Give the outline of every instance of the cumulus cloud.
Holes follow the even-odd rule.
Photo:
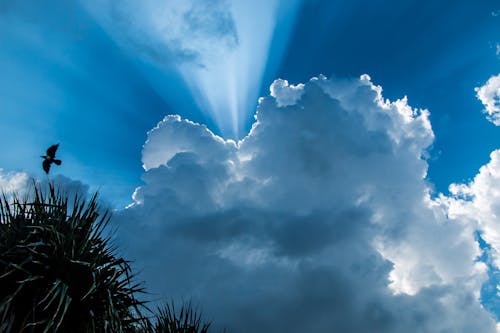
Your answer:
[[[7,172],[0,168],[0,194],[5,194],[8,199],[14,195],[22,200],[33,195],[33,187],[36,186],[43,191],[49,192],[49,179],[37,179],[25,172],[17,172],[13,171]],[[62,175],[55,175],[50,178],[50,182],[54,187],[56,189],[70,198],[69,203],[76,195],[85,200],[89,192],[89,186],[80,181],[69,178]]]
[[[491,77],[483,86],[475,88],[478,98],[486,108],[482,111],[487,115],[487,119],[499,127],[500,123],[500,74]],[[498,45],[497,47],[497,54],[498,52]]]
[[[486,266],[476,260],[481,253],[475,238],[476,223],[468,218],[448,215],[450,203],[445,197],[434,201],[425,179],[427,171],[426,152],[434,138],[427,111],[411,108],[405,98],[392,102],[383,98],[382,90],[365,75],[358,79],[329,79],[322,76],[292,87],[284,79],[273,82],[270,95],[260,99],[254,124],[249,134],[237,143],[217,137],[204,126],[170,115],[149,132],[143,151],[144,185],[135,190],[134,204],[114,217],[119,226],[117,238],[129,258],[134,259],[155,298],[192,299],[202,306],[206,315],[233,332],[389,332],[495,332],[495,320],[479,303],[479,290],[486,277]]]
[[[493,258],[495,266],[500,268],[500,222],[497,217],[500,216],[500,150],[496,150],[491,153],[489,163],[481,167],[479,172],[469,184],[451,184],[450,191],[455,197],[449,200],[450,214],[455,217],[461,217],[470,219],[477,223],[482,237],[492,248],[491,254]]]
[[[484,291],[482,295],[483,299],[483,305],[498,315],[500,276],[500,223],[498,219],[500,212],[500,150],[495,150],[490,155],[490,161],[485,165],[481,167],[474,179],[467,184],[452,184],[449,189],[453,197],[447,197],[441,196],[441,200],[448,206],[448,213],[450,218],[457,219],[468,220],[471,224],[475,224],[480,237],[484,242],[484,249],[483,260],[488,264],[490,280],[483,287]]]
[[[30,178],[28,174],[24,172],[6,172],[0,168],[0,191],[3,193],[1,194],[10,195],[14,193],[22,195],[24,194],[29,182]]]
[[[275,98],[277,103],[279,107],[292,105],[296,103],[303,93],[303,84],[295,85],[289,85],[288,80],[278,79],[271,84],[270,91],[271,96]]]
[[[0,188],[5,192],[15,192],[25,187],[29,179],[28,173],[22,172],[6,172],[2,169],[0,169]]]

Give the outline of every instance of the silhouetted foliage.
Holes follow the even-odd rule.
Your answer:
[[[144,333],[207,333],[210,326],[210,323],[202,321],[201,313],[194,310],[191,303],[186,304],[181,306],[180,310],[176,311],[173,301],[171,304],[167,304],[162,308],[159,307],[153,320],[150,319],[144,329]]]
[[[49,193],[45,193],[39,188],[35,186],[32,200],[21,200],[15,196],[10,200],[4,195],[0,200],[0,332],[8,333],[29,332],[124,332],[137,330],[136,323],[145,319],[139,315],[142,302],[135,297],[136,292],[142,292],[142,288],[131,281],[132,277],[129,262],[116,255],[114,247],[110,245],[109,236],[104,235],[104,230],[109,221],[109,211],[100,212],[97,202],[97,194],[86,202],[77,196],[68,204],[68,197],[55,190],[53,185],[49,185]]]
[[[211,323],[203,322],[200,313],[194,310],[190,303],[182,305],[177,312],[173,302],[160,309],[150,318],[142,315],[143,310],[149,311],[142,301],[136,299],[136,294],[145,292],[141,286],[133,282],[129,262],[115,254],[116,250],[110,243],[109,235],[104,234],[110,219],[109,211],[99,209],[96,193],[87,202],[76,195],[70,203],[68,195],[56,190],[50,183],[47,193],[34,185],[32,199],[21,200],[14,194],[10,200],[5,194],[0,200],[0,332],[5,333],[27,332],[32,333],[65,332],[86,333],[103,332],[166,333],[207,333]]]

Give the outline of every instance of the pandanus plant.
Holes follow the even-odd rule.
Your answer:
[[[173,301],[171,304],[167,304],[163,307],[159,307],[154,317],[154,323],[149,320],[143,328],[143,332],[148,333],[208,333],[210,323],[202,321],[201,313],[194,310],[191,303],[183,304],[177,312]]]
[[[116,248],[112,246],[107,228],[110,218],[109,211],[99,208],[96,193],[87,202],[77,195],[70,201],[70,196],[58,191],[50,183],[46,192],[34,185],[32,195],[22,200],[15,195],[8,197],[4,194],[0,199],[0,332],[5,333],[69,332],[74,333],[120,332],[149,333],[207,333],[210,323],[202,322],[200,313],[193,310],[192,304],[185,304],[177,312],[173,303],[158,309],[156,313],[146,316],[141,313],[152,313],[135,295],[145,292],[140,284],[134,283],[129,262],[116,254]]]
[[[5,195],[0,199],[0,332],[8,333],[33,332],[137,332],[138,324],[146,319],[139,314],[143,303],[135,297],[143,291],[141,286],[133,282],[129,262],[118,256],[115,248],[110,243],[109,233],[105,230],[111,217],[109,212],[100,208],[97,202],[97,194],[86,201],[77,195],[70,203],[69,196],[49,185],[48,191],[44,191],[35,185],[30,199],[19,200],[15,195],[9,198]]]

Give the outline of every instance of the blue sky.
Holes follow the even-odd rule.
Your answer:
[[[113,188],[118,182],[125,186],[109,194],[121,203],[127,200],[128,192],[137,184],[140,173],[140,150],[146,134],[165,114],[175,113],[209,126],[215,133],[221,133],[214,120],[194,101],[194,97],[182,76],[175,72],[175,65],[170,67],[168,72],[136,50],[123,47],[82,5],[53,0],[50,5],[5,1],[2,5],[0,64],[3,79],[0,86],[2,116],[3,168],[11,170],[22,169],[40,173],[36,160],[41,148],[55,142],[64,143],[61,152],[71,164],[71,174],[95,184],[101,184],[112,177]],[[413,107],[429,108],[436,139],[431,155],[429,177],[440,191],[446,191],[449,183],[470,179],[487,160],[490,151],[498,147],[499,131],[481,115],[482,106],[472,90],[500,70],[500,62],[495,52],[499,37],[500,20],[494,14],[498,7],[495,1],[459,1],[452,4],[423,1],[304,1],[293,5],[278,16],[262,75],[262,79],[252,83],[260,96],[266,95],[273,80],[280,76],[294,83],[303,82],[313,75],[352,77],[367,73],[383,88],[386,97],[394,99],[407,95]],[[250,128],[257,99],[247,104],[242,114],[240,138]],[[16,138],[18,149],[10,148],[12,137]]]
[[[500,20],[492,14],[499,5],[494,1],[457,1],[452,3],[429,1],[372,1],[328,1],[324,2],[312,1],[305,4],[288,53],[277,75],[293,82],[302,82],[312,73],[341,76],[354,76],[367,73],[384,88],[384,94],[387,98],[394,99],[407,95],[412,106],[429,109],[436,138],[430,163],[429,176],[439,191],[446,191],[450,182],[459,182],[473,177],[479,167],[486,162],[490,151],[499,147],[500,132],[481,115],[482,104],[475,98],[474,89],[500,70],[500,62],[495,49],[499,39]]]
[[[382,97],[395,101],[407,95],[410,107],[430,110],[433,140],[423,120],[415,116],[414,121],[424,134],[407,134],[419,138],[407,146],[422,152],[428,171],[426,179],[407,178],[413,189],[429,188],[433,199],[441,192],[445,194],[444,204],[461,222],[465,213],[483,207],[480,201],[461,202],[460,198],[471,194],[484,183],[495,184],[480,168],[489,164],[491,152],[500,147],[500,129],[487,119],[475,90],[500,71],[500,2],[491,0],[423,1],[306,0],[280,1],[126,1],[119,6],[107,0],[30,2],[0,0],[0,168],[5,172],[26,172],[36,178],[44,178],[40,156],[50,144],[59,143],[63,166],[52,171],[101,190],[104,199],[117,209],[134,202],[132,216],[139,216],[154,202],[170,199],[172,215],[189,221],[181,212],[185,196],[199,197],[200,202],[209,205],[190,181],[170,187],[157,185],[168,179],[176,185],[175,177],[197,179],[196,172],[219,179],[226,177],[204,150],[214,149],[213,155],[233,163],[233,154],[249,153],[240,158],[245,161],[266,146],[269,150],[289,136],[272,131],[275,121],[286,121],[273,114],[266,98],[285,101],[280,107],[298,104],[305,109],[334,107],[317,89],[342,91],[346,86],[382,86]],[[328,141],[346,143],[337,153],[350,149],[356,162],[357,149],[373,140],[373,151],[384,151],[385,136],[398,130],[387,125],[360,127],[343,118],[333,119],[362,134],[354,138],[332,125],[342,136],[332,139],[318,123],[311,131]],[[436,287],[434,280],[420,286],[403,279],[413,268],[398,262],[414,262],[400,257],[400,253],[413,253],[412,246],[403,247],[403,242],[420,244],[418,240],[396,236],[401,243],[375,251],[395,267],[390,276],[394,290],[411,295],[422,288],[431,295]],[[495,251],[495,235],[488,236],[490,220],[485,217],[472,227],[464,222],[461,226],[470,232],[470,246],[463,249],[464,256],[480,257],[487,261],[490,277],[498,276],[494,256],[474,254],[474,245],[488,252]],[[175,114],[206,126],[224,139],[241,139],[247,135],[255,121],[254,115],[259,105],[262,123],[269,124],[269,137],[256,130],[239,153],[234,153],[231,142],[206,143],[204,138],[213,135],[189,123],[165,116]],[[283,157],[282,169],[266,175],[255,167],[248,179],[272,179],[286,167],[288,158],[305,154],[316,173],[330,165],[313,151],[305,149]],[[220,207],[232,207],[231,212],[200,209],[200,216],[228,216],[247,206],[260,212],[264,219],[268,216],[253,195],[244,199],[247,205],[224,202],[239,195],[221,195]],[[418,173],[427,170],[401,152],[385,161]],[[494,284],[490,278],[483,289],[486,307],[497,314]],[[436,258],[435,274],[443,287],[455,275],[440,267]],[[281,191],[258,187],[254,194],[263,198],[279,198]],[[452,183],[461,183],[469,189],[450,194],[447,187]],[[299,132],[308,128],[297,115],[298,124],[290,123],[290,129]],[[308,80],[321,74],[332,80],[319,83]],[[303,187],[289,190],[307,193],[310,182],[303,181]],[[407,191],[398,185],[382,196]],[[395,332],[407,326],[387,320]],[[363,190],[378,182],[377,178],[367,178]],[[398,306],[383,298],[388,313]],[[391,225],[380,234],[400,234]],[[336,97],[344,107],[349,104],[345,94]],[[353,109],[375,107],[353,102]],[[487,235],[478,243],[473,239],[483,231]],[[130,249],[132,255],[140,257],[144,250]],[[366,73],[372,79],[352,82]],[[289,218],[300,225],[300,214]],[[219,303],[213,313],[225,313]],[[200,170],[193,156],[204,161]],[[311,203],[307,210],[324,210]],[[222,185],[204,181],[206,188]],[[213,250],[227,255],[228,247]],[[255,275],[267,282],[264,271]],[[304,96],[303,102],[293,97],[297,93]],[[298,231],[289,229],[293,241]],[[234,173],[232,180],[248,171]],[[190,255],[180,244],[182,254]],[[338,327],[351,327],[347,321]],[[274,240],[274,229],[267,236]],[[279,78],[289,81],[285,83],[275,82]],[[389,269],[380,263],[379,270]]]

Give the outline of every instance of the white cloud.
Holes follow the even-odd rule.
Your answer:
[[[495,150],[490,155],[490,161],[485,165],[481,167],[474,179],[467,184],[452,184],[449,189],[453,196],[448,198],[442,196],[441,199],[447,205],[450,218],[463,220],[475,225],[481,237],[488,245],[487,250],[485,250],[485,260],[492,268],[491,275],[493,279],[489,281],[489,285],[493,285],[498,282],[497,273],[500,267],[500,222],[498,217],[500,216],[500,150]],[[499,295],[497,292],[494,298],[489,298],[493,295],[487,295],[484,306],[493,309],[498,312],[498,299]],[[490,292],[494,293],[494,289]]]
[[[30,178],[28,174],[24,172],[6,172],[0,168],[0,193],[11,196],[10,195],[14,193],[19,195],[23,195],[29,183]]]
[[[500,74],[492,77],[487,81],[485,85],[475,88],[477,95],[478,99],[482,102],[485,107],[486,108],[482,111],[487,115],[487,119],[493,123],[497,126],[500,126]],[[497,54],[498,52],[498,46],[497,48]]]
[[[236,147],[234,141],[225,141],[218,137],[214,136],[206,126],[197,124],[187,120],[182,120],[180,116],[176,115],[168,115],[155,128],[148,132],[148,138],[143,148],[142,154],[143,156],[143,166],[146,171],[152,168],[156,168],[165,164],[177,154],[183,152],[195,152],[200,155],[205,159],[215,158],[218,157],[217,150],[223,150],[227,147],[231,149]],[[164,144],[168,141],[168,145]]]
[[[426,110],[412,109],[404,98],[395,102],[384,100],[381,89],[366,76],[353,80],[314,78],[305,84],[292,87],[282,80],[273,83],[271,96],[260,98],[255,122],[248,136],[236,144],[215,136],[205,127],[174,116],[167,117],[150,132],[143,150],[144,184],[134,192],[135,204],[114,217],[119,226],[117,237],[128,258],[134,259],[155,298],[192,298],[202,306],[205,314],[233,332],[322,332],[334,330],[345,332],[433,332],[495,332],[495,322],[478,301],[479,289],[485,278],[485,266],[475,261],[480,252],[474,237],[476,223],[467,218],[448,216],[449,199],[432,200],[425,179],[427,168],[425,155],[434,138]]]
[[[296,103],[303,93],[303,89],[304,85],[303,84],[295,85],[289,85],[288,80],[276,79],[272,84],[270,88],[270,92],[271,96],[275,98],[277,102],[278,107],[288,106]]]
[[[492,254],[495,262],[495,266],[500,267],[500,221],[498,218],[500,215],[500,150],[495,150],[490,154],[491,159],[489,163],[481,167],[479,172],[469,184],[451,184],[450,189],[455,197],[449,200],[450,214],[455,217],[460,217],[470,219],[478,224],[478,228],[482,233],[482,237],[486,242],[492,246]]]
[[[43,191],[48,193],[49,183],[49,178],[43,179],[37,179],[25,172],[17,172],[13,171],[7,172],[0,168],[0,195],[5,194],[9,201],[13,194],[22,201],[34,194],[33,186],[36,186]],[[51,183],[57,191],[69,195],[69,202],[72,202],[75,195],[77,195],[83,199],[87,197],[89,190],[89,186],[77,180],[74,180],[61,175],[57,175],[50,178]]]

